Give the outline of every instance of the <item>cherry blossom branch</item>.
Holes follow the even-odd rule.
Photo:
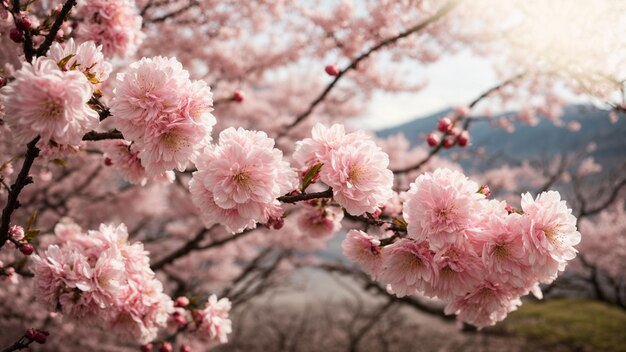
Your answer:
[[[276,199],[284,203],[294,203],[302,201],[317,199],[322,198],[333,198],[333,192],[332,187],[324,191],[312,193],[303,193],[295,195],[287,195],[279,197]]]
[[[392,170],[395,175],[403,174],[418,170],[428,162],[434,156],[443,149],[445,140],[443,137],[440,142],[430,151],[428,155],[416,164],[400,169]],[[523,77],[527,73],[520,73],[488,89],[472,101],[468,106],[471,111],[477,104],[495,92]],[[465,117],[463,122],[462,131],[468,131],[472,119],[468,117]],[[462,117],[454,123],[460,122],[464,118]]]
[[[76,5],[77,1],[75,0],[68,0],[63,6],[61,10],[58,14],[49,32],[45,38],[44,41],[36,51],[36,56],[41,56],[45,55],[55,39],[58,32],[62,25],[72,8]]]
[[[199,2],[194,0],[190,0],[188,4],[184,6],[179,9],[166,14],[148,21],[144,21],[144,23],[148,22],[153,23],[158,23],[177,16],[189,10],[190,9],[199,5]]]
[[[451,0],[447,3],[433,15],[418,24],[395,36],[384,39],[357,57],[346,67],[338,72],[333,80],[308,107],[307,110],[296,116],[296,118],[279,133],[278,138],[285,136],[287,132],[299,124],[312,114],[315,109],[328,95],[344,75],[350,71],[356,69],[361,61],[365,60],[375,52],[400,40],[422,30],[446,15],[459,5],[462,0]]]
[[[0,228],[0,247],[1,249],[9,238],[9,228],[12,214],[17,209],[21,206],[21,205],[18,199],[20,193],[24,187],[33,182],[33,180],[29,173],[35,159],[39,154],[39,149],[35,146],[41,137],[37,137],[27,144],[27,149],[22,167],[8,194],[8,198],[7,203],[2,213]]]
[[[82,139],[84,141],[98,141],[103,140],[120,139],[124,139],[124,137],[121,132],[116,130],[112,130],[112,131],[105,132],[101,132],[91,131],[85,134]]]
[[[196,249],[199,244],[210,231],[218,225],[215,225],[209,229],[203,228],[197,232],[195,236],[183,246],[151,265],[152,269],[155,271],[159,270],[170,263]]]

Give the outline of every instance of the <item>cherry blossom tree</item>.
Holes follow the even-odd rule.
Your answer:
[[[494,180],[502,172],[467,177],[459,164],[438,154],[447,149],[463,150],[472,144],[470,124],[491,124],[510,131],[513,118],[532,125],[541,117],[576,131],[580,124],[561,122],[564,94],[590,97],[615,120],[626,111],[624,98],[623,3],[605,0],[601,7],[580,2],[570,13],[571,2],[517,1],[325,1],[112,0],[2,1],[0,8],[0,178],[1,182],[0,263],[3,341],[10,352],[41,343],[51,350],[81,349],[163,351],[205,350],[226,343],[237,324],[231,313],[278,284],[285,275],[305,266],[347,272],[315,255],[336,234],[342,237],[343,255],[355,266],[349,269],[387,298],[388,303],[364,311],[388,312],[397,301],[424,309],[416,295],[440,299],[445,314],[480,328],[496,324],[517,308],[528,293],[541,298],[541,285],[551,285],[577,256],[582,228],[624,212],[614,205],[625,182],[612,183],[606,203],[588,205],[578,186],[573,188],[574,211],[561,193],[549,190],[566,167],[558,167],[553,176],[538,175],[526,165],[507,172],[533,175],[535,184],[523,184],[515,202],[492,197],[491,189],[519,186],[509,179]],[[362,116],[376,92],[417,92],[427,87],[426,82],[406,73],[460,50],[470,50],[481,56],[503,55],[506,62],[495,65],[503,80],[439,120],[421,146],[413,147],[402,136],[384,140],[350,125],[348,119]],[[347,333],[355,349],[377,321],[370,319]],[[600,166],[588,157],[579,163],[576,175],[584,177],[598,173]],[[585,254],[577,260],[609,272],[615,268]],[[510,109],[513,105],[519,112],[513,116],[489,114],[489,108]],[[560,42],[572,27],[582,38]],[[591,27],[592,18],[602,18],[602,27]],[[601,44],[593,38],[600,34],[607,37]]]

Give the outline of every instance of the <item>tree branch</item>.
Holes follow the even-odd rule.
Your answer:
[[[433,15],[418,24],[395,36],[383,40],[366,51],[357,57],[345,68],[340,71],[333,80],[308,107],[305,111],[300,114],[288,125],[279,133],[278,138],[285,136],[287,132],[307,118],[326,97],[345,74],[352,70],[357,68],[359,63],[364,60],[377,51],[396,42],[401,39],[409,36],[414,33],[418,32],[440,19],[450,12],[460,4],[461,0],[451,0],[447,3]]]
[[[103,140],[120,139],[124,139],[124,137],[121,132],[117,131],[118,130],[112,130],[114,131],[102,132],[91,131],[85,134],[82,139],[84,141],[98,141]]]
[[[2,213],[0,228],[0,247],[1,249],[9,238],[9,229],[12,213],[21,206],[18,199],[20,193],[24,187],[33,182],[32,178],[28,175],[35,159],[39,154],[39,149],[35,146],[41,137],[37,137],[27,144],[27,149],[22,167],[8,194],[8,198],[7,203]]]
[[[287,195],[279,197],[276,199],[284,203],[294,203],[302,201],[317,199],[322,198],[333,198],[333,192],[332,187],[324,191],[312,193],[303,193],[295,195]]]
[[[60,28],[71,10],[76,4],[76,0],[68,0],[64,5],[59,13],[56,18],[51,28],[44,41],[36,51],[36,56],[44,56],[52,44]]]

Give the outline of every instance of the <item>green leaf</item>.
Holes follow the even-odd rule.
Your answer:
[[[37,216],[37,210],[35,210],[31,215],[29,219],[27,224],[26,231],[29,231],[34,228],[33,227],[35,223]]]
[[[51,160],[52,163],[56,165],[61,167],[66,168],[68,165],[66,161],[62,159],[57,159],[59,158]]]
[[[393,217],[392,220],[393,224],[394,224],[400,227],[406,228],[408,225],[406,221],[403,218],[399,217]]]
[[[34,230],[29,230],[25,232],[25,240],[29,242],[31,242],[36,239],[39,235],[40,234],[40,230],[32,229]]]
[[[310,185],[314,178],[318,175],[320,170],[323,165],[323,163],[317,163],[307,171],[302,181],[301,190],[303,193],[309,185]]]
[[[63,69],[68,63],[75,55],[76,54],[71,54],[63,58],[57,63],[59,67],[59,68]]]

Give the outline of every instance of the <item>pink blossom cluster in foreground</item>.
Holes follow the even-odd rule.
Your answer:
[[[17,142],[26,143],[40,135],[42,147],[52,142],[56,145],[66,145],[75,146],[80,143],[84,134],[99,125],[99,114],[89,107],[88,103],[97,85],[107,78],[112,69],[111,65],[105,61],[100,48],[90,41],[77,45],[71,40],[64,44],[54,43],[47,56],[38,58],[31,63],[24,62],[20,70],[15,73],[14,80],[0,90],[0,101],[5,110],[5,119]]]
[[[333,197],[335,201],[353,215],[361,215],[367,212],[373,213],[388,200],[392,197],[393,173],[388,169],[389,158],[371,138],[362,132],[346,133],[343,125],[336,124],[328,128],[321,124],[317,124],[313,129],[311,138],[307,138],[297,143],[293,157],[304,169],[309,168],[319,163],[323,163],[319,175],[321,181],[333,189]]]
[[[507,211],[507,203],[488,199],[479,191],[479,186],[460,173],[446,169],[439,169],[419,176],[405,195],[403,213],[407,224],[408,236],[381,248],[381,241],[358,230],[351,230],[343,244],[344,254],[359,265],[373,277],[388,285],[389,290],[399,296],[421,293],[447,301],[446,314],[457,314],[459,320],[481,327],[492,325],[504,319],[508,313],[521,304],[520,297],[531,292],[540,297],[539,283],[551,283],[577,253],[574,246],[580,242],[580,235],[576,227],[576,219],[558,193],[553,191],[541,193],[535,200],[529,193],[522,196],[521,211]]]
[[[263,132],[229,128],[219,134],[219,143],[206,149],[196,163],[198,171],[194,173],[189,185],[192,200],[207,228],[219,222],[234,234],[248,228],[253,228],[257,222],[266,223],[274,219],[282,219],[282,208],[276,198],[293,190],[296,186],[296,173],[283,158],[283,153],[274,147],[274,141]]]
[[[126,57],[134,54],[145,38],[145,34],[141,31],[142,27],[142,20],[134,0],[88,0],[90,1],[79,1],[78,14],[84,21],[78,28],[78,36],[81,41],[93,40],[104,47],[104,54],[109,58],[115,55],[122,57]]]
[[[174,58],[155,57],[153,58],[144,58],[130,65],[127,70],[117,76],[117,84],[110,107],[115,125],[123,134],[126,139],[132,141],[131,151],[136,154],[149,177],[158,176],[172,169],[184,170],[190,160],[194,160],[202,149],[211,141],[211,131],[216,122],[215,117],[211,114],[213,103],[210,87],[203,81],[190,81],[189,72],[183,69],[182,64]]]
[[[176,309],[170,322],[179,327],[184,327],[195,336],[204,341],[211,343],[224,343],[228,342],[228,336],[232,331],[232,323],[229,317],[231,306],[231,301],[227,298],[218,299],[216,295],[211,295],[205,303],[199,307],[193,307],[189,305],[190,301],[187,297],[178,297],[175,303]]]
[[[149,256],[141,243],[129,243],[126,226],[101,225],[99,230],[88,231],[85,235],[79,225],[61,222],[55,228],[55,234],[60,243],[49,246],[41,256],[34,255],[32,267],[35,277],[36,296],[52,311],[59,311],[69,318],[85,323],[97,325],[110,329],[115,333],[145,343],[155,338],[160,328],[164,327],[170,314],[174,310],[172,299],[163,292],[163,286],[149,266]]]

